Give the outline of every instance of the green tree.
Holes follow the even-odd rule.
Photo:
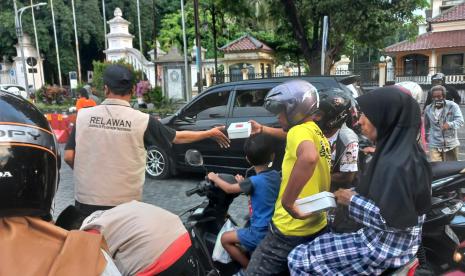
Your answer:
[[[129,69],[134,75],[134,81],[133,85],[137,85],[135,84],[140,81],[141,72],[138,70],[134,70],[133,66],[123,60],[119,60],[115,62],[107,62],[93,61],[94,75],[93,74],[94,79],[93,84],[94,85],[99,96],[103,97],[104,96],[103,89],[104,91],[103,74],[104,70],[110,65],[115,64],[119,64],[123,65]]]
[[[246,33],[251,31],[256,24],[251,24],[247,18],[254,15],[251,14],[252,7],[248,1],[242,0],[235,1],[219,0],[204,0],[199,2],[199,17],[201,42],[201,46],[207,50],[206,58],[214,58],[213,28],[216,28],[217,36],[217,46],[218,48]],[[163,49],[167,50],[174,45],[183,50],[182,23],[180,6],[167,14],[166,13],[160,23],[161,27],[158,39]],[[188,51],[191,51],[194,44],[195,37],[194,18],[193,3],[190,1],[185,4],[186,34]],[[212,17],[213,13],[216,15],[215,26],[213,26]],[[219,50],[217,55],[221,56],[222,54]]]
[[[428,0],[408,0],[398,1],[376,0],[358,0],[354,1],[340,0],[276,0],[200,0],[200,30],[202,47],[207,48],[207,58],[213,58],[215,47],[220,47],[246,33],[250,33],[275,49],[278,62],[292,61],[298,64],[302,60],[313,69],[319,68],[321,45],[322,21],[323,15],[328,15],[330,25],[328,48],[326,55],[326,71],[343,54],[352,55],[354,47],[362,60],[367,48],[372,56],[377,55],[377,49],[415,35],[419,17],[412,14],[413,9],[426,7]],[[183,44],[179,1],[167,0],[140,0],[143,52],[144,56],[153,47],[155,34],[165,51],[174,44],[181,50]],[[101,0],[75,0],[82,71],[82,75],[93,68],[92,60],[104,60],[104,51],[103,17]],[[74,33],[71,9],[71,0],[54,0],[54,6],[63,79],[67,82],[67,72],[76,70],[76,56],[74,44]],[[50,83],[58,83],[57,65],[50,7],[49,5],[35,11],[40,48],[45,60],[45,71],[46,81]],[[16,50],[11,46],[17,44],[14,23],[13,0],[0,0],[0,56],[6,55],[10,59],[16,55]],[[136,0],[105,0],[107,20],[111,20],[115,7],[122,8],[124,18],[131,22],[129,30],[134,36],[134,48],[139,48]],[[185,1],[188,52],[192,49],[195,36],[194,28],[193,1]],[[31,11],[27,10],[23,15],[23,30],[33,38]],[[30,4],[30,0],[17,0],[19,8]],[[213,44],[213,27],[217,34],[217,44]],[[212,21],[212,14],[217,19],[214,27]],[[218,56],[222,57],[222,52],[218,51]]]
[[[104,53],[103,14],[101,8],[101,0],[75,0],[76,18],[80,51],[82,73],[84,77],[87,70],[92,70],[92,60],[104,60]],[[67,84],[67,72],[72,71],[77,71],[75,46],[74,29],[72,15],[71,0],[53,0],[58,43],[60,52],[60,61],[63,80]],[[58,83],[57,63],[50,6],[50,1],[47,5],[35,11],[35,16],[40,50],[45,59],[44,64],[45,75],[47,83]],[[14,46],[17,42],[15,31],[13,1],[9,0],[0,0],[0,56],[6,55],[10,60],[17,54]],[[107,20],[111,19],[115,8],[120,7],[123,11],[123,16],[131,22],[130,32],[136,36],[134,40],[134,47],[139,48],[137,21],[137,9],[136,2],[131,0],[105,0]],[[153,18],[153,0],[140,0],[142,35],[143,44],[152,40]],[[34,42],[34,36],[32,22],[31,10],[29,9],[23,13],[22,20],[24,32],[30,36]],[[29,5],[31,0],[17,0],[18,8]],[[144,47],[144,55],[149,48]],[[38,4],[39,0],[34,0]]]
[[[310,0],[295,1],[291,0],[281,0],[280,5],[275,1],[270,0],[271,10],[275,17],[280,18],[289,22],[288,26],[298,44],[305,61],[314,70],[319,67],[322,35],[322,19],[326,14],[329,18],[329,29],[328,48],[326,52],[326,62],[325,71],[328,72],[333,63],[339,58],[341,54],[350,50],[346,47],[351,41],[363,46],[376,47],[382,47],[385,38],[395,34],[407,21],[415,25],[422,19],[412,13],[416,9],[428,6],[428,1],[422,0],[386,1],[380,0],[375,1],[361,0],[354,1],[338,0],[328,0],[324,1]]]

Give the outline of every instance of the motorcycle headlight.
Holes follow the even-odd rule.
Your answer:
[[[465,265],[465,242],[461,242],[454,251],[452,258],[454,262],[459,263],[462,265]]]
[[[455,251],[453,255],[453,260],[458,263],[460,263],[463,259],[463,254],[457,251]]]

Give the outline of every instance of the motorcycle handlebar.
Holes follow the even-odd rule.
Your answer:
[[[211,185],[211,182],[207,179],[202,181],[196,186],[196,187],[186,191],[185,193],[187,197],[189,197],[194,194],[196,193],[200,195],[201,196],[208,190]]]
[[[195,187],[195,188],[188,190],[185,192],[186,196],[189,197],[196,193],[200,191],[200,188],[199,187]]]

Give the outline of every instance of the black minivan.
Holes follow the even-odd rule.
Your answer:
[[[227,127],[233,122],[245,122],[252,119],[266,126],[279,127],[276,116],[266,110],[263,106],[265,96],[270,89],[286,81],[297,78],[296,77],[284,77],[268,79],[258,79],[227,83],[214,86],[201,93],[180,109],[175,114],[162,119],[161,122],[165,125],[176,130],[206,130],[216,126],[223,125]],[[213,139],[207,139],[202,141],[188,144],[173,144],[171,148],[163,148],[156,145],[148,148],[147,155],[146,173],[150,178],[163,179],[181,170],[195,171],[199,169],[190,166],[184,161],[185,152],[189,149],[196,149],[201,152],[206,167],[211,171],[225,173],[243,173],[250,166],[245,159],[243,149],[245,139],[232,139],[230,148],[222,149]],[[307,80],[318,89],[337,87],[343,89],[357,97],[358,93],[352,85],[358,77],[352,76],[303,76],[298,78]],[[284,149],[284,141],[276,141],[276,157],[272,167],[280,170]]]

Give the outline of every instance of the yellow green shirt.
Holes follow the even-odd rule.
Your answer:
[[[297,159],[297,149],[301,142],[306,141],[312,142],[315,146],[319,155],[318,161],[312,176],[305,185],[298,198],[302,198],[325,191],[329,191],[330,187],[330,176],[331,154],[329,144],[319,127],[312,121],[292,127],[289,131],[287,135],[285,154],[282,165],[282,179],[279,193],[275,207],[275,211],[272,219],[273,223],[283,234],[291,236],[306,236],[311,235],[319,231],[327,225],[326,213],[321,213],[315,214],[304,220],[294,219],[284,208],[281,203],[282,196],[287,186],[292,170]]]

